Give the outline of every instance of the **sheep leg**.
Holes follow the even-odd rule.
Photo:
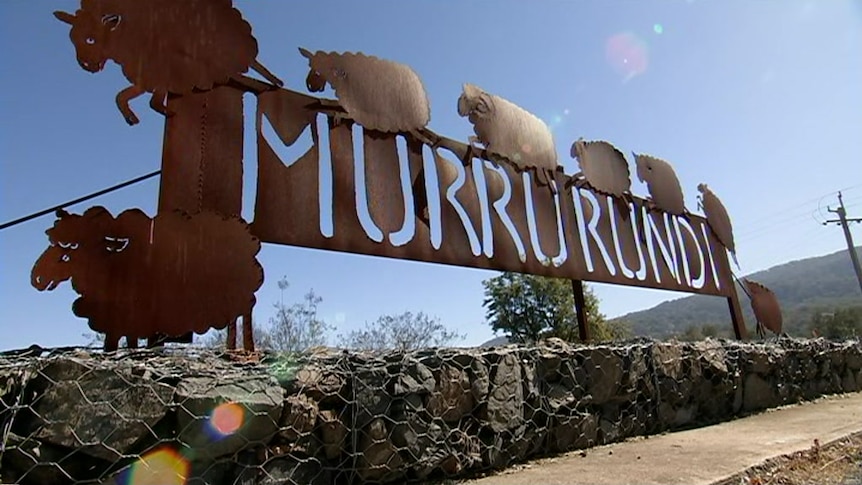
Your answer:
[[[243,349],[249,352],[254,352],[255,348],[253,335],[252,320],[252,313],[253,312],[249,311],[242,317],[243,321]]]
[[[145,93],[145,90],[135,85],[131,85],[118,93],[116,97],[116,103],[120,111],[129,125],[134,125],[139,123],[139,119],[131,109],[129,103],[131,100]]]
[[[237,329],[237,325],[236,321],[231,321],[227,326],[227,333],[226,350],[235,350],[236,346],[237,336],[236,337]]]
[[[255,59],[251,62],[250,67],[255,71],[262,75],[266,79],[273,84],[279,87],[283,87],[283,81],[277,77]]]
[[[412,137],[418,141],[430,147],[435,147],[440,140],[433,140],[428,136],[420,130],[410,130],[409,132]]]
[[[126,340],[127,348],[132,349],[137,349],[138,347],[138,339],[136,338],[128,337],[127,335]]]
[[[171,116],[175,113],[167,109],[167,92],[165,91],[155,90],[150,99],[150,107],[155,111],[167,117]]]
[[[118,350],[119,342],[119,336],[112,334],[106,334],[104,343],[103,348],[104,352],[112,352]]]

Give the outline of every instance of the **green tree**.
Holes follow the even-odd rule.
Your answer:
[[[862,336],[862,307],[846,307],[835,309],[829,312],[819,312],[813,315],[809,323],[809,328],[817,335],[830,339],[844,339]]]
[[[330,328],[318,315],[318,306],[323,300],[310,289],[303,297],[302,301],[291,304],[285,303],[284,293],[290,286],[286,277],[282,277],[277,283],[281,293],[281,299],[273,304],[276,311],[275,315],[269,318],[268,325],[261,325],[259,321],[253,323],[253,330],[256,348],[288,352],[301,352],[313,347],[325,345],[327,341],[327,334]],[[215,332],[210,332],[198,339],[198,343],[208,347],[217,348],[224,348],[227,330],[222,330]],[[241,328],[237,332],[241,334]]]
[[[195,343],[213,349],[226,349],[227,329],[220,330],[212,330],[200,336],[195,335],[194,338]],[[256,349],[272,349],[273,347],[270,327],[259,322],[253,322],[253,334]],[[237,337],[238,341],[237,345],[241,348],[242,344],[242,323],[237,326]]]
[[[352,349],[377,351],[384,350],[410,350],[448,345],[457,340],[463,340],[465,336],[447,328],[435,317],[430,317],[421,312],[414,314],[408,311],[397,315],[386,315],[379,317],[376,321],[366,324],[364,329],[352,331],[346,335],[339,335],[339,346]]]
[[[556,337],[569,341],[579,341],[579,335],[575,309],[573,292],[570,280],[546,277],[510,272],[505,272],[483,282],[485,297],[486,318],[495,332],[502,332],[513,342],[534,342],[543,338]],[[588,324],[590,328],[593,340],[599,341],[623,338],[630,334],[630,329],[626,322],[619,321],[609,325],[604,316],[599,310],[599,300],[590,287],[585,286],[585,298]]]
[[[722,338],[731,338],[732,336],[726,328],[723,328],[713,323],[708,323],[701,325],[689,325],[684,332],[673,337],[683,341],[694,341],[703,340],[707,338],[711,338],[715,339]]]
[[[284,303],[284,291],[290,286],[285,276],[277,282],[281,293],[281,300],[274,304],[276,315],[270,318],[270,334],[273,349],[286,352],[301,352],[314,347],[326,345],[327,337],[330,326],[318,316],[318,307],[322,300],[312,289],[305,294],[302,301],[289,306]]]

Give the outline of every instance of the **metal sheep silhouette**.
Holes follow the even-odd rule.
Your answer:
[[[235,318],[244,317],[244,349],[254,350],[250,315],[264,274],[255,256],[263,242],[441,263],[726,296],[737,336],[746,334],[726,252],[712,252],[720,243],[736,260],[731,221],[723,205],[704,183],[698,186],[707,219],[686,211],[682,187],[670,163],[651,156],[634,154],[637,177],[649,187],[649,200],[631,193],[631,172],[625,156],[609,142],[577,140],[570,148],[581,169],[572,177],[562,173],[551,128],[538,117],[507,99],[466,82],[457,101],[457,114],[468,119],[475,131],[466,144],[437,135],[428,128],[432,109],[422,80],[409,66],[359,52],[335,53],[298,49],[310,66],[304,84],[314,94],[331,85],[338,100],[324,100],[278,87],[283,83],[257,61],[258,47],[250,26],[229,0],[83,0],[77,13],[54,12],[57,18],[72,26],[70,35],[81,68],[98,73],[109,59],[117,62],[132,85],[119,92],[116,103],[129,125],[139,122],[128,101],[151,92],[150,107],[167,116],[159,213],[152,219],[136,209],[114,216],[97,206],[78,216],[62,212],[48,234],[51,244],[34,266],[31,282],[38,290],[51,290],[67,279],[81,296],[73,307],[75,314],[88,319],[93,329],[107,334],[105,349],[115,349],[124,335],[130,344],[158,334],[173,336],[229,326],[228,348],[235,346]],[[242,93],[251,91],[257,99],[258,170],[254,220],[249,224],[239,216],[242,202]],[[303,133],[310,133],[313,146],[295,160],[282,160],[272,143],[292,146]],[[329,147],[322,145],[317,121],[322,114],[329,120]],[[353,123],[362,126],[363,157],[355,157]],[[199,145],[209,122],[216,125],[212,144]],[[399,137],[408,140],[406,161],[395,146]],[[263,133],[265,119],[279,138],[269,141]],[[331,190],[323,191],[321,174],[329,170]],[[769,313],[757,319],[772,330],[776,325]],[[266,82],[244,76],[249,69],[259,72]],[[436,171],[437,189],[425,174]],[[437,198],[436,215],[431,214],[430,198]],[[450,160],[439,151],[452,151],[458,161]],[[165,193],[179,199],[162,204]],[[430,148],[434,158],[426,160],[423,149]],[[172,117],[171,107],[187,115]]]
[[[88,318],[91,329],[106,334],[105,350],[116,350],[120,337],[126,337],[129,347],[135,347],[139,338],[151,339],[155,334],[175,336],[190,332],[202,334],[211,328],[222,329],[243,316],[244,342],[252,342],[251,313],[256,300],[254,294],[263,282],[263,270],[256,258],[261,243],[249,231],[247,224],[236,218],[230,218],[208,211],[190,215],[177,212],[161,213],[152,219],[138,209],[125,210],[115,218],[102,206],[88,208],[81,216],[60,211],[54,226],[46,231],[51,244],[38,259],[32,271],[31,282],[39,290],[52,290],[67,279],[81,296],[73,303],[73,311],[78,317]]]
[[[284,84],[256,60],[258,47],[250,26],[228,0],[146,0],[136,1],[114,0],[82,0],[81,7],[75,14],[59,11],[54,13],[55,17],[71,26],[70,37],[75,47],[79,64],[84,69],[93,73],[101,71],[108,60],[113,60],[121,66],[124,74],[132,85],[117,94],[117,105],[129,125],[137,124],[139,119],[129,106],[129,101],[147,92],[152,93],[150,105],[157,112],[167,115],[166,100],[168,94],[183,95],[237,79],[251,67],[277,86]]]

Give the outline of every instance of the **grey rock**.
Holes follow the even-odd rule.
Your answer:
[[[491,385],[484,418],[494,432],[499,432],[519,426],[523,420],[523,409],[524,400],[519,361],[516,355],[512,353],[508,353],[499,356],[491,380]]]
[[[398,396],[414,393],[421,394],[425,394],[433,392],[435,387],[435,381],[433,373],[423,364],[419,362],[415,362],[406,367],[401,374],[397,376],[394,386],[393,395]]]
[[[475,405],[469,375],[460,369],[444,364],[440,370],[436,392],[428,399],[427,410],[433,416],[441,418],[446,422],[457,422],[465,415],[470,413]]]
[[[658,375],[668,377],[676,381],[680,380],[683,376],[682,360],[682,348],[679,344],[669,343],[656,343],[652,348],[651,355],[652,365]]]
[[[174,391],[170,386],[132,375],[122,368],[93,370],[76,376],[81,367],[75,363],[69,370],[60,365],[54,365],[56,379],[66,378],[48,386],[32,407],[36,417],[30,425],[37,427],[32,436],[45,442],[77,449],[99,458],[111,461],[116,460],[141,438],[152,437],[157,422],[165,416]]]
[[[53,484],[68,483],[70,477],[74,480],[84,481],[95,478],[109,467],[111,462],[96,458],[82,451],[41,442],[34,439],[26,439],[9,432],[5,437],[4,450],[0,457],[0,478],[2,483],[40,484]]]
[[[756,348],[749,352],[747,361],[750,371],[762,375],[767,375],[771,369],[770,358],[769,354],[764,349]]]
[[[704,371],[713,376],[723,376],[728,374],[727,359],[727,354],[720,341],[712,340],[706,340],[693,343],[693,347],[694,353],[699,356],[700,363]]]
[[[332,481],[331,473],[323,467],[318,460],[312,458],[304,459],[285,456],[283,457],[275,457],[269,460],[260,467],[248,468],[239,478],[239,483],[252,485],[330,485]]]
[[[588,391],[592,396],[593,400],[593,404],[602,404],[609,401],[615,395],[623,374],[623,370],[622,359],[617,355],[609,347],[600,347],[589,350],[588,356],[584,363],[585,368],[590,372]]]
[[[374,366],[357,369],[353,381],[355,396],[355,404],[356,416],[354,424],[357,428],[364,428],[372,420],[379,416],[386,414],[392,399],[388,393],[386,386],[390,377],[385,368]]]
[[[578,413],[568,416],[554,416],[554,424],[549,434],[549,444],[551,451],[560,452],[568,451],[574,449],[581,449],[596,445],[598,442],[598,426],[599,420],[598,416],[591,414]]]
[[[349,430],[337,411],[328,410],[320,410],[318,415],[319,421],[321,440],[323,444],[324,452],[327,459],[334,460],[340,456],[346,445],[345,440]]]
[[[546,395],[546,397],[549,409],[553,414],[564,413],[562,408],[575,409],[578,403],[578,398],[561,384],[553,383],[548,385]]]
[[[853,345],[848,345],[843,348],[845,357],[845,363],[847,367],[853,370],[862,370],[862,343],[857,342]]]
[[[326,367],[322,364],[311,363],[304,366],[296,371],[294,380],[289,388],[290,393],[304,393],[319,403],[327,403],[343,399],[346,395],[346,383],[344,377],[341,373]]]
[[[180,441],[193,450],[197,459],[212,459],[221,456],[235,453],[244,448],[267,443],[278,431],[278,424],[283,409],[284,391],[273,378],[262,377],[240,377],[232,379],[220,379],[205,377],[192,377],[183,379],[177,386],[176,397],[178,432]],[[242,413],[238,429],[219,429],[219,423],[214,420],[214,410],[227,402],[237,406],[231,410]]]
[[[404,463],[390,439],[384,419],[376,418],[360,431],[359,446],[360,458],[358,462],[358,472],[361,478],[366,481],[391,481],[401,476],[404,471]]]
[[[490,391],[490,379],[487,366],[482,358],[478,356],[470,362],[471,380],[471,390],[473,397],[476,402],[484,401]]]
[[[304,394],[288,396],[285,400],[283,411],[279,424],[281,429],[278,434],[289,441],[293,441],[311,432],[315,426],[319,411],[317,403]]]
[[[743,409],[746,411],[754,411],[764,409],[774,405],[777,401],[777,397],[771,385],[757,374],[749,374],[745,379],[743,395]]]

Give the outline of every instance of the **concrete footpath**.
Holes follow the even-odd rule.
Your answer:
[[[785,407],[709,427],[671,433],[588,449],[585,456],[576,451],[559,457],[538,460],[500,474],[459,483],[478,485],[519,485],[530,484],[553,485],[596,485],[663,484],[710,485],[774,457],[810,448],[816,438],[822,447],[833,441],[862,431],[862,392],[825,397],[813,402]]]

